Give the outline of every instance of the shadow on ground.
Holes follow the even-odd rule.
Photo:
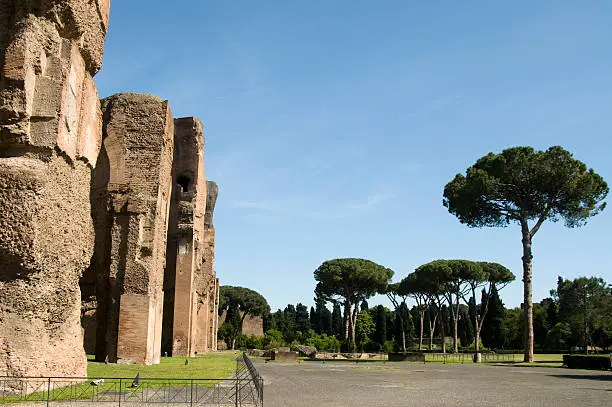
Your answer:
[[[612,381],[612,374],[607,374],[609,375],[604,374],[594,375],[596,374],[582,375],[570,375],[558,374],[554,374],[552,375],[548,375],[551,377],[571,379],[589,380],[606,381]]]

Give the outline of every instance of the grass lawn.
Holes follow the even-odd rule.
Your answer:
[[[162,357],[160,364],[147,366],[143,365],[123,364],[105,364],[102,362],[94,362],[92,357],[88,362],[87,374],[91,378],[134,378],[138,372],[142,379],[156,378],[226,378],[235,370],[236,366],[235,358],[239,356],[239,352],[217,352],[190,358],[180,357]],[[186,358],[189,362],[186,366],[185,362]]]
[[[107,393],[114,400],[115,395],[121,393],[125,394],[146,391],[153,388],[190,385],[190,381],[172,380],[173,381],[157,380],[148,381],[147,379],[218,379],[207,381],[197,381],[195,385],[205,387],[213,385],[230,376],[236,369],[236,359],[241,353],[232,351],[211,353],[191,358],[178,357],[170,358],[161,358],[160,364],[147,366],[126,364],[107,364],[93,361],[93,356],[88,356],[88,380],[80,380],[60,379],[54,380],[49,395],[50,399],[57,401],[95,398],[97,395]],[[24,401],[45,401],[47,396],[47,390],[24,393],[20,396],[9,396],[0,398],[0,404]],[[46,389],[47,383],[45,379],[29,381],[28,387],[35,390]],[[132,380],[140,372],[141,385],[137,387],[131,387]],[[90,380],[105,378],[103,385],[91,386]],[[110,378],[125,378],[119,386],[120,380],[114,380]],[[185,364],[186,359],[190,362]]]
[[[521,362],[516,365],[520,366],[524,366],[547,367],[563,367],[563,354],[534,354],[534,362],[527,363]]]

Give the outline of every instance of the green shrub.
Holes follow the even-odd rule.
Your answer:
[[[324,333],[319,335],[316,334],[304,342],[305,346],[306,345],[315,347],[318,351],[322,351],[337,352],[340,350],[340,342],[335,336],[331,335],[329,336]]]
[[[382,347],[382,352],[385,353],[389,353],[394,351],[394,345],[395,345],[394,341],[385,341]]]
[[[263,349],[264,338],[263,337],[259,337],[255,335],[250,335],[246,340],[246,348],[249,349]]]
[[[266,332],[263,341],[263,345],[264,349],[272,349],[281,347],[285,346],[285,342],[283,340],[283,336],[281,332],[275,329],[271,329]]]
[[[358,350],[362,352],[368,352],[375,353],[380,352],[380,344],[370,339],[368,339],[360,343]]]
[[[474,343],[469,344],[471,345],[462,348],[463,350],[468,351],[475,351],[475,347]],[[483,352],[488,350],[483,344],[481,340],[479,338],[479,352]],[[448,346],[447,347],[448,349]]]
[[[247,348],[247,344],[248,336],[244,334],[240,334],[236,336],[235,341],[235,349],[245,349]]]
[[[563,364],[569,368],[576,369],[606,370],[611,368],[611,360],[610,356],[604,355],[563,355]]]

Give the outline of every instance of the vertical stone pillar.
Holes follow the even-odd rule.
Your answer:
[[[168,232],[167,263],[164,288],[166,297],[164,316],[164,351],[176,356],[194,356],[196,351],[195,340],[197,322],[195,317],[198,301],[197,286],[202,260],[202,243],[204,232],[204,218],[206,207],[206,183],[204,167],[204,140],[202,123],[197,118],[188,117],[175,120],[174,155],[172,173],[172,194],[170,216],[170,224]]]
[[[219,326],[219,314],[218,316],[219,308],[219,300],[220,288],[219,279],[215,279],[215,296],[213,300],[214,301],[213,314],[211,317],[212,319],[212,324],[213,328],[212,335],[212,346],[211,350],[214,351],[218,350],[218,339],[217,334]]]
[[[204,224],[202,241],[201,246],[201,266],[197,274],[197,279],[196,290],[198,294],[199,302],[196,317],[198,323],[196,337],[196,352],[201,353],[208,352],[212,350],[216,350],[214,343],[217,333],[215,304],[217,296],[217,291],[216,287],[217,281],[214,269],[214,256],[215,234],[213,223],[213,214],[218,193],[218,187],[216,183],[212,181],[207,181],[206,210],[204,218]]]
[[[93,77],[101,67],[104,39],[108,26],[109,0],[50,0],[44,1],[0,0],[0,375],[31,376],[86,376],[86,365],[80,322],[80,293],[78,279],[87,266],[93,250],[94,234],[91,220],[89,195],[91,170],[95,165],[101,141],[101,117],[99,101]]]
[[[98,347],[98,359],[108,356],[110,362],[152,364],[160,361],[163,297],[163,281],[165,262],[173,151],[174,125],[168,103],[153,95],[116,94],[102,101],[104,129],[103,134],[104,141],[92,189],[92,198],[95,202],[93,216],[96,223],[96,252],[94,261],[98,267],[96,287],[98,306],[97,315],[97,342],[105,345]]]

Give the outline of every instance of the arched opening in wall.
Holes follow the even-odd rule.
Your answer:
[[[177,177],[177,181],[176,181],[179,188],[179,191],[184,193],[190,191],[192,180],[189,174],[185,174],[183,173]]]

